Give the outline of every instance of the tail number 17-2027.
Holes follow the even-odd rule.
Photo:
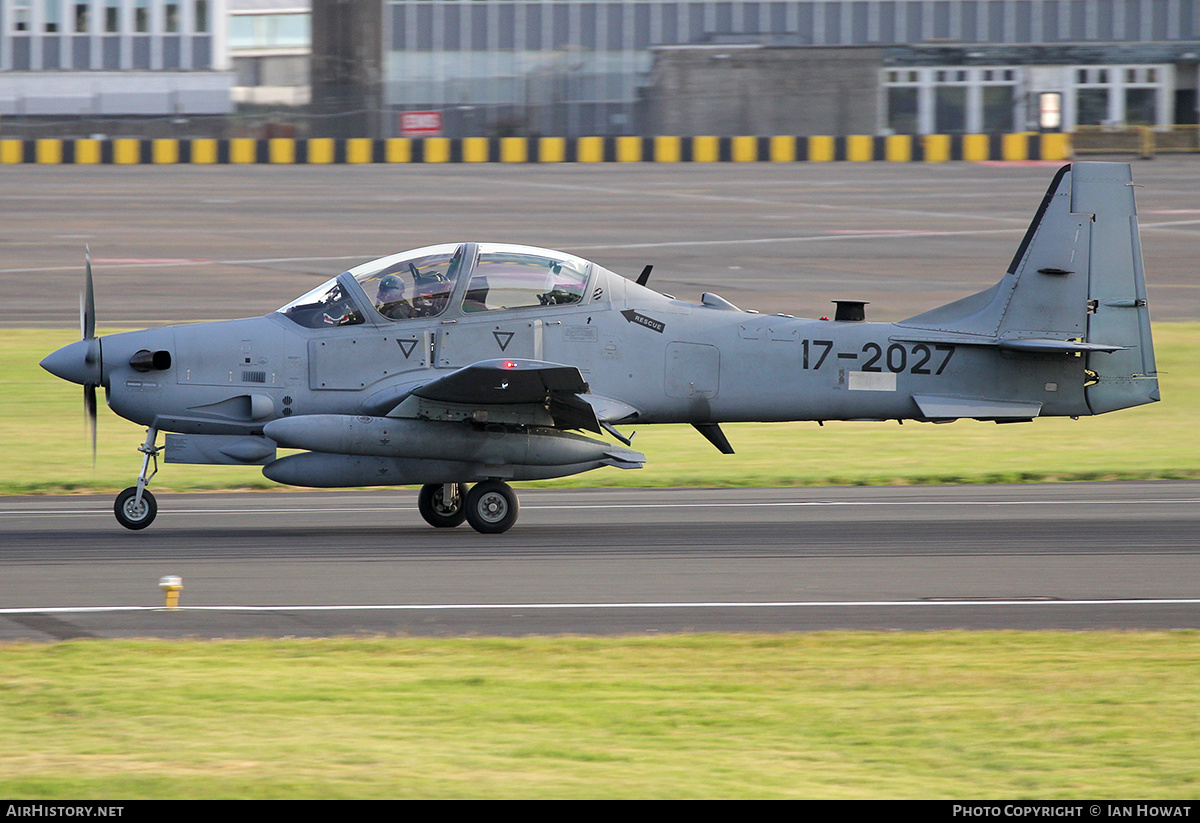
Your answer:
[[[861,354],[866,358],[860,368],[863,372],[881,372],[885,370],[895,373],[907,372],[919,375],[941,375],[952,358],[956,347],[949,344],[932,344],[918,343],[908,346],[898,343],[891,343],[885,350],[880,343],[868,342],[861,348]],[[802,370],[816,370],[821,368],[834,347],[834,342],[830,340],[814,340],[802,339],[801,344]],[[857,360],[860,354],[838,352],[838,359]]]

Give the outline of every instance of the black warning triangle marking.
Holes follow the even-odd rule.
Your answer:
[[[515,333],[514,332],[500,331],[493,331],[493,335],[502,352],[505,351],[507,347],[510,343]]]
[[[409,358],[416,346],[418,341],[414,339],[410,340],[396,340],[406,360]]]

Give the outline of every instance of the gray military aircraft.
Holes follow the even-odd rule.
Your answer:
[[[435,528],[470,523],[480,533],[504,533],[516,520],[519,501],[507,482],[562,477],[602,467],[640,468],[646,459],[616,427],[645,423],[689,423],[722,452],[733,452],[719,424],[738,421],[912,420],[938,423],[964,417],[1005,423],[1047,416],[1089,416],[1159,400],[1129,164],[1079,162],[1058,171],[1004,277],[992,288],[897,323],[866,323],[860,301],[839,301],[832,321],[745,312],[713,293],[692,304],[647,288],[649,265],[635,283],[571,254],[518,245],[464,242],[427,247],[383,258],[346,271],[265,317],[159,328],[97,337],[90,262],[81,307],[83,339],[48,355],[40,364],[54,375],[83,385],[95,443],[96,387],[103,386],[112,411],[147,428],[138,482],[115,498],[115,517],[129,530],[148,527],[158,510],[148,485],[163,450],[168,463],[260,465],[265,476],[280,483],[317,487],[420,484],[419,512]],[[573,433],[608,434],[622,445]],[[277,447],[304,451],[277,459]]]

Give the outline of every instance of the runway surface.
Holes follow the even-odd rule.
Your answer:
[[[0,498],[0,638],[319,636],[370,633],[425,635],[617,634],[692,631],[783,631],[825,629],[1044,628],[1200,628],[1200,482],[941,487],[661,490],[524,490],[519,524],[500,537],[426,527],[416,511],[414,493],[403,491],[162,495],[159,519],[146,532],[128,533],[114,522],[108,497]],[[164,611],[157,580],[167,574],[183,577],[182,610]]]

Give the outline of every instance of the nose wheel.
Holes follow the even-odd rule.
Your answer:
[[[157,507],[156,500],[152,493],[147,490],[143,489],[139,500],[138,487],[129,487],[119,494],[114,503],[114,511],[116,518],[121,525],[130,530],[140,530],[149,526],[155,518],[157,513]]]
[[[478,482],[466,496],[465,515],[468,522],[476,531],[486,534],[496,534],[505,532],[514,524],[518,516],[519,506],[516,494],[506,483],[495,479]]]
[[[144,455],[140,474],[137,480],[137,485],[124,490],[115,498],[114,511],[117,520],[124,527],[131,530],[140,530],[149,526],[154,520],[157,514],[157,504],[154,496],[146,487],[149,481],[158,472],[157,457],[159,450],[156,446],[157,429],[153,427],[148,429],[145,443],[137,449]],[[154,461],[154,471],[149,471],[151,459]]]

